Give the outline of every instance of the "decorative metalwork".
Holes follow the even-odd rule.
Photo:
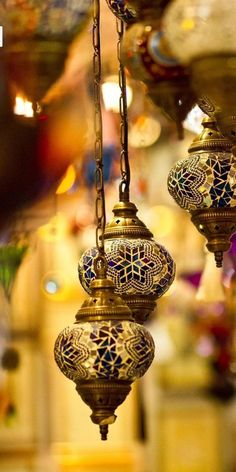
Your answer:
[[[231,153],[232,143],[218,131],[215,120],[211,117],[203,119],[203,130],[199,137],[194,140],[189,150],[189,158],[177,162],[170,172],[168,179],[168,190],[179,206],[189,211],[192,215],[192,220],[199,231],[207,237],[208,241],[207,247],[211,251],[215,253],[217,264],[220,267],[222,263],[223,252],[229,249],[230,245],[229,240],[236,228],[235,218],[236,212],[236,157]]]

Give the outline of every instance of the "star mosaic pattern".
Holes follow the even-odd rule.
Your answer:
[[[167,291],[174,279],[175,273],[175,265],[173,259],[163,246],[159,245],[153,240],[134,239],[136,240],[121,238],[119,239],[105,240],[105,249],[108,266],[107,276],[114,282],[116,289],[116,293],[130,295],[152,295],[158,298]],[[82,285],[87,292],[89,292],[90,283],[95,277],[94,266],[94,259],[97,254],[96,248],[86,250],[79,262],[79,277]]]
[[[150,365],[154,357],[155,346],[152,338],[150,334],[144,327],[132,322],[126,321],[104,321],[90,323],[88,322],[75,324],[72,328],[67,328],[60,333],[55,344],[55,359],[60,369],[67,377],[75,382],[82,380],[99,379],[108,379],[133,380],[142,376],[146,371]]]
[[[191,155],[190,158],[177,162],[170,172],[168,179],[168,188],[169,192],[179,206],[191,212],[192,211],[207,208],[217,208],[234,207],[236,204],[236,158],[230,153],[224,152],[214,153],[202,152],[202,153]]]

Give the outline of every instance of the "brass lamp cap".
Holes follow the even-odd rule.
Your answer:
[[[129,202],[119,202],[114,206],[113,210],[114,216],[110,222],[106,225],[104,238],[108,239],[116,237],[126,237],[135,238],[152,239],[153,235],[143,222],[137,217],[137,207],[133,203]]]
[[[220,132],[217,128],[216,120],[212,117],[204,117],[202,121],[203,130],[201,132],[193,141],[188,151],[190,154],[196,151],[211,152],[230,152],[232,148],[232,142]]]
[[[132,313],[124,300],[118,295],[114,291],[115,286],[112,281],[105,278],[97,278],[90,284],[91,293],[90,297],[86,299],[77,313],[76,318],[77,321],[90,321],[113,320],[128,320],[132,321]]]

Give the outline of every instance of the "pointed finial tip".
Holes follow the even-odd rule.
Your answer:
[[[216,267],[219,268],[221,268],[223,263],[223,252],[221,251],[216,251],[214,254],[216,263]]]
[[[105,425],[100,425],[99,428],[100,428],[101,440],[107,440],[108,430],[108,426],[107,424]]]

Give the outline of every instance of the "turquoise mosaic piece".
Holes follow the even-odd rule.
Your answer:
[[[179,206],[191,212],[197,210],[208,208],[223,208],[236,206],[236,158],[229,152],[204,152],[193,154],[187,159],[177,162],[170,172],[168,179],[168,190]]]
[[[105,240],[105,250],[108,267],[107,276],[115,283],[115,293],[129,295],[152,295],[158,298],[166,292],[172,283],[175,275],[175,264],[171,256],[162,245],[157,244],[154,240],[118,238]],[[94,264],[94,259],[97,254],[97,249],[94,248],[86,250],[80,259],[78,268],[80,281],[85,290],[89,292],[90,282],[95,279]]]
[[[101,321],[90,323],[91,322],[77,323],[72,327],[65,328],[59,335],[56,341],[55,348],[55,359],[60,369],[67,377],[75,382],[86,380],[97,379],[122,380],[131,381],[144,375],[153,360],[155,347],[152,337],[144,327],[132,322],[126,321]]]

